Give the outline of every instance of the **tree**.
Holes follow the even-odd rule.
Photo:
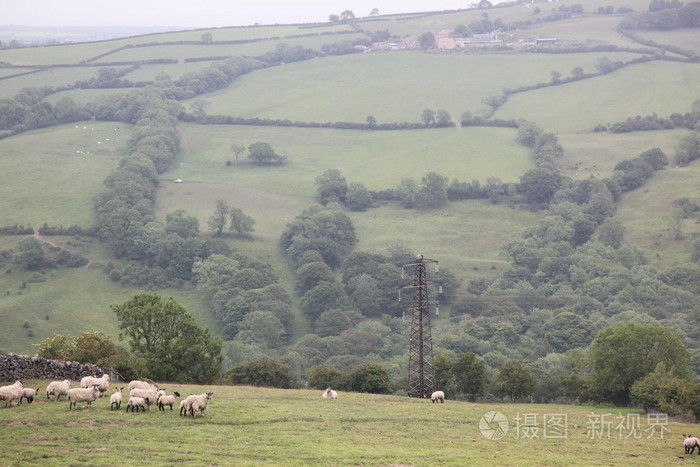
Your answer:
[[[231,229],[239,235],[243,236],[247,236],[251,234],[254,230],[255,220],[250,216],[244,213],[241,209],[237,208],[231,208],[229,212],[231,224]]]
[[[196,100],[190,104],[190,108],[192,112],[195,117],[200,118],[204,117],[206,115],[207,111],[211,106],[210,102],[202,100]]]
[[[582,67],[573,67],[570,74],[573,79],[580,79],[584,76],[584,71]]]
[[[403,178],[398,187],[394,191],[396,199],[402,204],[404,208],[410,209],[416,206],[418,199],[419,190],[418,185],[413,178]]]
[[[246,343],[256,345],[266,349],[278,348],[284,343],[282,337],[285,331],[281,322],[271,311],[254,311],[245,315],[239,327],[239,332],[236,339]]]
[[[555,351],[561,353],[574,348],[585,347],[589,344],[593,337],[594,332],[594,328],[592,324],[589,320],[574,313],[564,311],[545,323],[545,338]]]
[[[533,393],[536,385],[536,381],[530,369],[524,365],[510,361],[508,361],[500,368],[494,384],[496,394],[502,397],[508,397],[513,402],[531,396]]]
[[[379,11],[378,8],[373,8],[370,12],[369,16],[374,17],[379,15]]]
[[[444,110],[438,110],[436,114],[436,125],[439,127],[447,127],[451,125],[452,124],[451,117],[451,116],[448,111]]]
[[[561,80],[561,73],[555,70],[554,70],[550,72],[550,83],[555,84],[560,82]]]
[[[149,378],[159,381],[172,381],[204,383],[210,383],[218,376],[222,361],[221,351],[222,343],[210,331],[199,326],[185,309],[172,298],[165,299],[153,292],[139,292],[124,303],[110,306],[116,317],[121,331],[119,337],[128,341],[132,352],[146,360]]]
[[[434,172],[430,172],[422,178],[422,186],[419,195],[419,205],[431,208],[436,208],[444,206],[447,202],[447,190],[449,181],[447,177],[442,176]]]
[[[214,214],[209,218],[208,223],[210,229],[216,232],[216,235],[221,235],[228,222],[230,207],[226,201],[220,199],[216,201]]]
[[[341,384],[343,379],[347,377],[344,373],[331,366],[325,365],[318,365],[320,366],[315,366],[307,370],[307,387],[315,389],[325,389],[328,387],[339,387]]]
[[[233,143],[230,147],[231,152],[235,155],[235,159],[238,164],[239,158],[246,150],[246,149],[245,145],[238,143]]]
[[[483,395],[485,390],[487,380],[486,373],[486,367],[482,359],[472,352],[469,352],[459,355],[452,365],[452,371],[456,384],[457,391],[467,396],[468,400],[475,402],[477,398]]]
[[[634,382],[653,372],[659,363],[664,363],[669,371],[676,377],[687,379],[691,376],[689,368],[690,354],[676,333],[672,329],[656,324],[624,322],[612,327],[608,327],[599,331],[589,349],[589,353],[592,367],[593,389],[598,399],[624,405],[630,401],[630,391]]]
[[[371,193],[362,183],[355,183],[349,183],[345,201],[345,206],[352,211],[364,211],[372,206],[373,200]]]
[[[211,32],[206,32],[202,34],[201,37],[202,42],[206,43],[207,44],[211,44],[213,41],[213,36]]]
[[[330,202],[335,202],[344,203],[345,201],[348,190],[347,182],[340,171],[336,169],[328,169],[318,176],[316,177],[315,181],[317,188],[317,198],[320,203],[325,206]]]
[[[366,122],[369,128],[372,129],[376,127],[377,123],[377,121],[375,117],[371,115],[370,115],[366,117]]]
[[[527,201],[531,203],[545,203],[549,202],[553,195],[561,186],[563,182],[563,177],[558,173],[553,170],[541,168],[536,168],[528,171],[520,177],[520,183],[519,188],[524,194]]]
[[[336,14],[330,14],[329,17],[329,22],[339,22],[340,20],[340,16]]]
[[[323,281],[334,282],[335,278],[331,269],[325,262],[317,261],[301,265],[295,272],[295,287],[298,292],[302,294],[310,290]]]
[[[252,144],[248,148],[248,157],[255,165],[269,165],[275,163],[281,164],[284,158],[276,153],[270,144],[266,142],[257,142]]]
[[[348,389],[353,391],[360,392],[370,393],[387,394],[391,392],[391,385],[389,376],[386,370],[378,364],[368,363],[355,368],[351,371],[348,377]]]
[[[431,32],[426,32],[418,35],[418,40],[421,48],[425,50],[430,49],[434,47],[436,42],[434,34]]]
[[[227,378],[235,385],[252,385],[262,387],[272,387],[276,388],[289,389],[298,387],[298,383],[297,378],[293,375],[288,366],[276,359],[266,356],[247,363],[240,364],[233,366],[227,374]]]
[[[26,237],[18,242],[16,246],[16,252],[14,258],[14,262],[20,264],[27,269],[35,269],[42,265],[44,258],[44,253],[41,241],[33,237]]]
[[[344,11],[340,13],[340,19],[345,22],[355,19],[355,17],[354,13],[350,10],[344,10]]]
[[[179,209],[166,215],[166,223],[165,230],[168,232],[174,233],[183,238],[187,238],[196,237],[199,232],[199,220],[195,217],[186,215],[186,211],[183,209]]]
[[[337,282],[322,281],[303,295],[300,301],[300,307],[303,312],[315,320],[324,312],[334,308],[338,308],[343,309],[348,307],[348,300],[343,289],[342,285]]]
[[[435,111],[425,108],[427,109],[424,109],[421,115],[421,120],[425,126],[433,125],[435,123],[435,119],[436,115]]]
[[[623,240],[625,231],[624,226],[618,219],[608,219],[599,227],[597,233],[598,241],[615,249],[619,249],[622,245],[622,240]]]
[[[194,279],[200,287],[206,288],[217,289],[224,287],[228,287],[231,283],[234,277],[240,268],[239,262],[224,255],[217,254],[213,254],[204,260],[194,262],[192,266],[192,274]]]

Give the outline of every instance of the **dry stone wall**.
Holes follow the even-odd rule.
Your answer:
[[[11,381],[29,379],[47,379],[60,380],[69,379],[75,381],[79,380],[85,376],[100,376],[104,373],[101,367],[93,364],[83,364],[73,361],[66,361],[50,360],[36,355],[32,356],[19,355],[12,353],[0,355],[0,381]]]

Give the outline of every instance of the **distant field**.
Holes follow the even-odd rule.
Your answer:
[[[90,410],[79,404],[78,409],[69,410],[67,402],[46,402],[43,396],[47,381],[30,380],[26,384],[41,388],[41,397],[33,403],[0,410],[4,422],[4,460],[10,464],[58,464],[108,466],[118,463],[128,464],[169,465],[184,463],[200,465],[265,465],[282,466],[350,465],[382,466],[481,465],[523,466],[660,465],[668,466],[696,464],[695,459],[684,455],[681,434],[693,429],[694,425],[657,420],[630,408],[529,404],[471,403],[448,400],[443,404],[403,396],[350,393],[340,392],[337,400],[322,400],[320,390],[284,390],[243,386],[201,386],[161,383],[170,393],[175,390],[182,394],[214,392],[204,417],[179,417],[177,408],[162,412],[153,407],[144,413],[125,413],[125,400],[120,411],[110,411],[108,397],[95,401]],[[492,420],[497,411],[500,417]]]
[[[379,123],[399,121],[419,122],[424,108],[448,110],[455,121],[467,110],[480,115],[485,107],[482,101],[487,97],[500,95],[503,89],[549,81],[551,70],[559,70],[565,77],[573,67],[582,67],[586,72],[594,71],[597,60],[604,55],[612,60],[629,60],[636,55],[623,53],[589,54],[427,54],[420,52],[394,52],[324,58],[260,70],[243,76],[226,89],[205,96],[211,103],[210,114],[217,114],[310,121],[344,121],[365,122],[367,115],[373,115]],[[514,118],[529,118],[530,112],[524,110]],[[303,84],[314,83],[312,87]]]
[[[696,29],[678,29],[671,31],[655,31],[651,30],[641,31],[634,31],[638,34],[646,39],[648,39],[660,44],[672,45],[687,50],[695,52],[696,54],[700,53],[700,35]]]
[[[45,222],[54,225],[60,224],[67,226],[74,224],[89,226],[92,221],[93,198],[104,189],[103,180],[116,166],[125,153],[125,147],[128,137],[128,127],[124,125],[124,131],[114,132],[115,124],[107,122],[83,122],[77,125],[72,124],[37,130],[0,140],[0,171],[5,179],[0,186],[0,196],[4,207],[0,212],[0,225],[23,224],[38,228]]]
[[[664,117],[676,112],[682,113],[689,112],[691,103],[700,96],[700,64],[658,61],[631,66],[603,76],[514,95],[496,112],[495,117],[507,119],[522,117],[537,123],[547,131],[567,133],[590,132],[598,124],[616,123],[638,115],[645,116],[654,113]]]
[[[600,15],[594,15],[587,17],[579,17],[568,20],[541,24],[531,29],[526,30],[526,34],[534,39],[538,37],[554,37],[561,41],[572,42],[593,46],[603,43],[612,44],[622,47],[638,48],[643,47],[617,32],[617,28],[621,20],[620,16],[601,17]],[[584,8],[590,9],[587,3]],[[619,8],[618,4],[614,5]]]
[[[11,98],[18,92],[24,88],[42,87],[50,83],[51,86],[59,86],[72,85],[77,81],[91,78],[96,76],[99,68],[93,67],[70,67],[66,68],[52,68],[25,75],[0,80],[0,98]],[[123,67],[113,67],[118,70]]]

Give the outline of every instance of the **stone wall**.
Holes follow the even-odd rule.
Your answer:
[[[0,381],[13,382],[17,380],[35,379],[60,380],[69,379],[74,381],[78,381],[85,376],[101,376],[104,372],[101,367],[93,364],[83,364],[73,361],[66,361],[50,360],[36,355],[32,356],[17,355],[12,353],[0,355]]]

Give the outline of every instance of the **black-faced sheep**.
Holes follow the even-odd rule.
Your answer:
[[[443,391],[436,391],[431,394],[431,399],[432,403],[438,403],[436,402],[444,403],[445,399],[445,395]]]
[[[126,412],[128,412],[130,407],[133,414],[134,410],[139,411],[140,407],[145,413],[145,406],[149,404],[149,397],[139,397],[133,396],[129,398],[126,407]]]
[[[93,385],[97,384],[100,392],[100,398],[102,394],[108,390],[110,382],[110,378],[109,374],[104,374],[99,378],[91,376],[84,377],[81,379],[80,386],[82,388],[89,388]]]
[[[700,455],[700,441],[697,437],[693,437],[684,434],[684,442],[685,454],[692,454],[697,447],[698,450],[698,455]]]
[[[322,398],[327,399],[337,399],[337,392],[330,387],[328,387],[322,394]]]
[[[89,408],[91,407],[91,403],[99,397],[100,393],[99,384],[93,384],[91,388],[73,388],[68,391],[67,397],[69,401],[69,409],[75,406],[76,408],[78,402],[86,402]]]
[[[54,399],[56,401],[60,400],[60,396],[67,396],[71,385],[71,380],[67,379],[63,381],[53,381],[47,386],[46,391],[47,399],[51,400],[50,396],[55,396]]]
[[[209,400],[213,397],[213,392],[209,392],[207,393],[190,395],[181,403],[180,408],[180,412],[181,416],[184,407],[186,416],[188,411],[194,419],[196,410],[200,412],[203,417],[204,412],[208,405]]]
[[[110,410],[114,409],[119,410],[122,402],[122,393],[123,387],[120,387],[116,388],[115,393],[112,394],[110,398]]]
[[[23,398],[27,400],[28,403],[32,403],[35,397],[37,397],[39,393],[39,388],[23,388],[22,390],[22,394],[19,400],[19,404],[21,404]]]
[[[173,405],[176,401],[177,397],[180,397],[180,394],[176,391],[171,395],[163,395],[158,398],[157,403],[159,410],[164,411],[164,408],[166,405],[170,407],[170,410],[173,410]]]
[[[147,389],[152,386],[152,384],[148,382],[139,380],[133,380],[129,382],[128,389],[130,391],[137,388],[142,389]]]
[[[150,411],[150,406],[152,403],[156,403],[158,396],[159,388],[156,386],[151,386],[147,389],[137,388],[130,390],[130,397],[140,397],[148,399],[147,404]]]
[[[12,405],[12,400],[18,400],[18,405],[20,399],[22,396],[23,385],[21,381],[17,380],[16,382],[11,385],[4,386],[0,387],[0,400],[5,400],[5,407],[8,407]]]

